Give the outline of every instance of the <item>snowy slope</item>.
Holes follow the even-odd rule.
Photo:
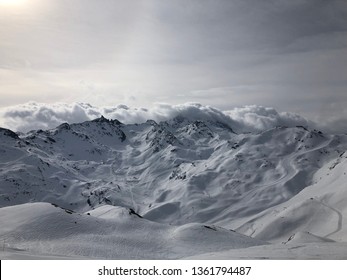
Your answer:
[[[227,249],[240,248],[266,244],[235,232],[216,227],[200,224],[187,224],[183,226],[169,226],[149,221],[130,213],[128,209],[111,206],[104,206],[87,213],[75,213],[69,210],[60,208],[47,203],[29,204],[0,208],[0,224],[3,225],[0,230],[0,235],[5,248],[14,248],[18,251],[28,252],[32,255],[50,254],[71,257],[76,257],[124,259],[175,259],[190,256],[204,252],[213,252]]]
[[[209,250],[221,251],[221,247],[213,245],[210,249],[193,249],[196,245],[192,237],[198,233],[203,225],[223,227],[218,229],[221,240],[233,230],[256,239],[254,244],[263,244],[263,240],[278,243],[284,246],[296,243],[329,243],[347,241],[346,222],[345,218],[346,206],[345,180],[347,140],[346,135],[327,135],[322,132],[303,127],[277,127],[257,133],[236,134],[231,127],[216,120],[193,120],[179,117],[158,123],[150,120],[140,124],[123,124],[116,120],[99,119],[76,124],[62,124],[55,129],[34,131],[19,135],[9,130],[0,129],[0,208],[3,213],[2,228],[10,227],[11,218],[18,231],[18,236],[14,238],[13,230],[1,231],[1,236],[12,239],[11,244],[19,244],[29,250],[36,248],[39,241],[30,237],[36,234],[35,230],[28,236],[20,236],[25,230],[44,227],[36,223],[43,210],[54,215],[44,220],[55,219],[65,233],[70,231],[66,218],[55,212],[49,207],[50,203],[77,212],[72,215],[81,226],[71,233],[72,239],[64,245],[61,238],[47,234],[45,247],[52,241],[52,250],[38,250],[36,254],[75,255],[105,258],[134,257],[130,240],[125,240],[128,255],[112,253],[92,253],[85,245],[94,240],[96,235],[103,239],[116,238],[106,230],[113,219],[125,230],[118,236],[127,235],[126,228],[136,227],[144,228],[142,234],[157,236],[146,243],[160,241],[170,243],[164,236],[172,236],[174,231],[192,246],[186,253],[182,252],[165,255],[159,249],[159,245],[152,250],[146,247],[141,247],[139,258],[145,258],[152,254],[153,258],[176,258],[205,253]],[[130,212],[145,218],[136,220],[132,226],[124,221],[123,212]],[[73,252],[65,251],[80,239],[82,234],[87,239]],[[222,244],[231,249],[235,248],[234,235]],[[86,225],[101,224],[105,231],[98,232]],[[24,221],[19,216],[32,208],[34,212]],[[203,228],[202,234],[208,233],[214,235],[218,234],[213,229]],[[128,238],[139,242],[140,235]],[[158,230],[153,232],[150,228],[154,226]],[[182,240],[174,234],[174,239]],[[47,202],[42,204],[32,202]]]
[[[307,187],[296,196],[282,204],[271,208],[250,218],[248,221],[238,228],[238,231],[248,235],[271,241],[282,241],[288,243],[298,242],[305,243],[312,241],[327,241],[327,239],[338,241],[347,241],[347,162],[347,155],[343,152],[339,157],[325,164],[313,177],[313,184]]]

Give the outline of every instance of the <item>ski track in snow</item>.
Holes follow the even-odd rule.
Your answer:
[[[340,211],[335,208],[332,207],[328,205],[322,201],[320,200],[319,202],[326,207],[331,210],[335,213],[336,213],[338,217],[338,221],[336,230],[335,230],[328,234],[323,237],[329,237],[342,230],[343,225],[342,223],[343,219],[343,215]]]

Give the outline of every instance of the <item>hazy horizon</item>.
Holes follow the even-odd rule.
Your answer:
[[[165,1],[151,0],[145,1],[45,0],[18,0],[14,1],[0,1],[0,80],[1,112],[19,111],[31,101],[51,107],[58,103],[70,104],[89,103],[96,107],[117,106],[121,104],[136,108],[155,108],[157,103],[165,103],[171,106],[193,102],[217,108],[223,111],[249,105],[275,108],[279,112],[292,112],[330,128],[336,127],[341,131],[347,131],[347,3],[342,0],[325,1],[321,0],[267,1],[263,0],[205,1]],[[16,115],[16,120],[20,122],[22,115]],[[2,112],[2,123],[6,121]]]

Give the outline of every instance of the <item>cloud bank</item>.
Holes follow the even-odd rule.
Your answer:
[[[179,115],[192,120],[212,120],[222,122],[228,125],[238,132],[255,132],[264,130],[279,126],[288,126],[288,127],[300,125],[307,126],[315,126],[312,122],[296,114],[285,112],[279,112],[272,108],[254,105],[235,108],[227,111],[222,111],[214,107],[202,105],[198,103],[187,103],[178,105],[158,104],[150,109],[129,107],[125,105],[121,105],[104,107],[96,107],[86,103],[76,103],[66,104],[62,103],[48,104],[31,102],[24,104],[0,109],[0,126],[8,128],[14,131],[27,132],[31,130],[54,128],[64,122],[72,123],[76,123],[97,118],[102,115],[109,119],[117,119],[124,123],[142,123],[149,119],[157,121],[161,121],[173,118]]]

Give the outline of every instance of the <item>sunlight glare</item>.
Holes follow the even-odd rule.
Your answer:
[[[28,1],[26,0],[0,0],[0,5],[3,6],[18,6],[23,4]]]

